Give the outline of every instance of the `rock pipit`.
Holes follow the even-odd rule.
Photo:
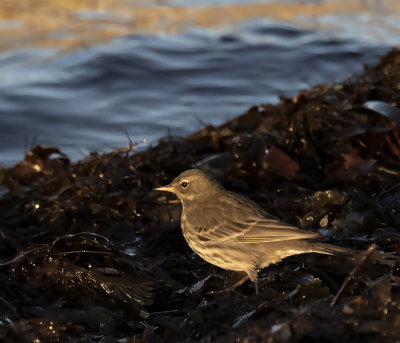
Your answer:
[[[353,257],[355,251],[333,245],[321,243],[314,240],[320,237],[319,233],[305,231],[284,223],[271,216],[257,204],[245,197],[231,192],[225,189],[211,176],[200,170],[194,169],[183,172],[168,185],[154,189],[156,190],[172,192],[179,197],[183,206],[181,225],[184,237],[191,248],[203,259],[212,264],[227,270],[246,272],[251,281],[255,282],[257,294],[258,290],[257,274],[260,269],[277,262],[289,256],[306,253],[337,254]]]

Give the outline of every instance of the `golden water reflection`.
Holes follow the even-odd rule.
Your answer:
[[[43,47],[54,48],[58,51],[71,50],[104,42],[113,37],[131,34],[179,33],[193,27],[217,28],[232,25],[243,20],[254,18],[268,18],[281,21],[291,21],[300,16],[311,19],[301,22],[306,26],[317,26],[321,23],[313,22],[313,18],[330,15],[353,14],[366,14],[378,11],[390,14],[400,14],[400,0],[351,0],[319,1],[300,4],[294,1],[290,3],[282,3],[276,2],[235,4],[222,6],[192,7],[173,6],[171,1],[140,0],[1,0],[0,5],[0,51],[23,47]]]

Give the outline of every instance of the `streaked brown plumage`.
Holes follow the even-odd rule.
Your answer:
[[[224,189],[213,177],[198,169],[192,169],[184,172],[174,179],[169,185],[157,188],[155,190],[172,192],[179,197],[183,206],[181,221],[181,225],[184,237],[191,248],[201,257],[208,262],[227,270],[244,271],[252,281],[256,283],[258,271],[289,256],[306,253],[337,254],[352,256],[352,250],[313,241],[321,235],[317,233],[305,231],[279,221],[270,215],[255,203],[247,198]]]

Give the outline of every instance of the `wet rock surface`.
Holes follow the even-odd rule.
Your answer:
[[[107,154],[93,154],[74,164],[57,148],[36,146],[14,168],[0,169],[0,337],[7,342],[94,342],[192,342],[263,342],[342,341],[391,342],[400,338],[400,263],[397,257],[400,252],[400,91],[400,51],[393,50],[374,67],[366,67],[364,74],[330,86],[321,85],[302,91],[294,98],[282,98],[280,104],[253,107],[241,116],[218,127],[206,126],[203,130],[183,139],[168,138],[144,152],[139,152],[134,144]],[[183,239],[179,223],[181,206],[174,196],[152,191],[155,187],[166,184],[182,171],[195,167],[203,168],[217,177],[227,189],[247,195],[281,220],[308,230],[321,231],[327,242],[364,251],[360,260],[355,262],[314,254],[293,256],[260,272],[260,295],[256,296],[253,284],[248,281],[233,291],[226,291],[242,276],[211,266],[194,254]],[[371,259],[373,243],[380,250],[393,253],[390,263],[379,263]]]

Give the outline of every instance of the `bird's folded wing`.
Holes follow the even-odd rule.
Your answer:
[[[290,240],[317,238],[320,234],[301,230],[287,224],[271,219],[266,219],[261,220],[240,222],[226,221],[202,231],[198,233],[199,239],[203,241],[211,240],[215,242],[227,240],[240,243],[265,243]]]
[[[221,207],[207,210],[208,217],[204,216],[201,220],[205,225],[198,225],[204,228],[197,232],[198,238],[203,241],[213,240],[214,241],[234,241],[240,243],[263,243],[292,240],[317,238],[320,234],[301,230],[288,224],[281,222],[268,214],[257,205],[248,199],[240,196],[235,195],[234,199],[227,197],[221,200]]]
[[[236,241],[242,243],[261,243],[282,241],[291,240],[308,239],[315,238],[320,235],[317,233],[301,230],[297,228],[281,222],[279,222],[273,219],[266,219],[257,222],[252,226],[250,227],[248,231],[236,237]]]

